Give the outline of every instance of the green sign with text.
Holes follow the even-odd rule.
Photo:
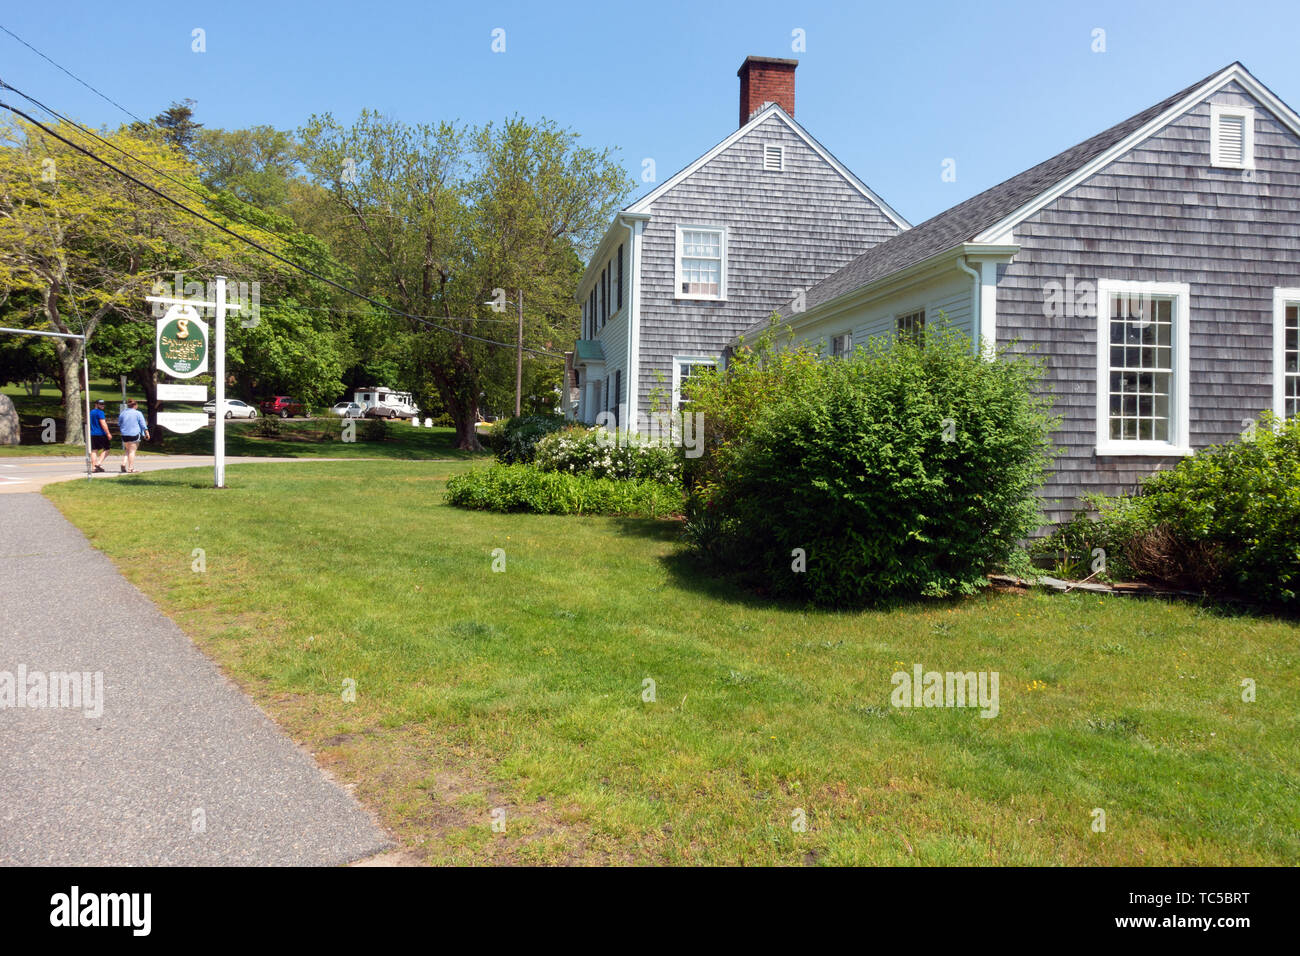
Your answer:
[[[182,379],[194,377],[208,371],[208,327],[194,307],[187,305],[173,305],[162,319],[158,320],[156,336],[156,367],[165,374]]]

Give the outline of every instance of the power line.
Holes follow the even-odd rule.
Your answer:
[[[234,231],[184,204],[116,166],[82,146],[60,135],[30,115],[0,100],[0,106],[25,119],[44,132],[180,209],[228,235],[301,272],[390,313],[454,335],[492,345],[514,349],[519,347],[515,344],[489,339],[440,325],[422,317],[399,310],[297,263]],[[552,358],[564,358],[563,354],[524,347],[523,351]]]
[[[4,26],[0,24],[0,29],[71,78],[129,116],[142,123],[147,123],[135,114],[65,68]]]
[[[207,203],[211,199],[188,184],[178,180],[74,121],[21,90],[0,79],[0,88],[10,89],[55,117],[121,153],[121,154],[194,194]],[[148,122],[63,66],[1,24],[0,29],[81,85],[141,124],[149,125]],[[429,321],[429,317],[412,315],[378,303],[363,294],[350,289],[321,276],[310,270],[264,249],[251,241],[228,230],[223,230],[238,238],[249,243],[295,268],[332,285],[349,294],[357,296],[388,311],[414,320],[421,321],[436,328],[444,328]],[[293,244],[291,240],[276,232],[235,213],[234,217],[243,223],[287,244]],[[513,320],[499,320],[453,317],[438,317],[445,321],[474,322],[478,321],[514,325]],[[485,339],[452,329],[443,329],[454,334],[462,335],[492,344],[494,340]],[[155,190],[151,190],[191,214],[198,215],[171,198]],[[529,353],[554,357],[564,357],[551,352],[525,348]],[[100,158],[86,150],[80,150],[93,159],[103,162]],[[494,344],[511,347],[509,343],[494,342]],[[225,228],[215,223],[211,223],[219,228]],[[67,143],[79,149],[75,144]],[[114,170],[125,176],[120,170]],[[140,183],[148,188],[147,184]]]
[[[56,118],[120,153],[127,158],[195,195],[205,203],[211,202],[211,196],[158,168],[57,111],[29,94],[0,79],[0,88],[11,90]],[[234,211],[232,216],[242,223],[286,243],[291,243],[292,240]]]

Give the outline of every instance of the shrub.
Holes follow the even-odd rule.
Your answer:
[[[279,418],[271,416],[261,416],[256,421],[254,429],[257,436],[265,438],[278,438],[282,435],[282,430]]]
[[[537,442],[544,436],[565,427],[566,421],[561,416],[542,414],[531,414],[513,417],[497,428],[496,440],[492,442],[498,460],[505,464],[532,463]]]
[[[772,355],[769,343],[732,361],[731,384],[716,378],[691,394],[710,437],[689,512],[687,536],[709,541],[703,551],[726,555],[730,567],[757,574],[774,593],[810,598],[817,603],[858,605],[892,598],[970,593],[987,583],[987,571],[1024,560],[1018,544],[1041,524],[1036,493],[1047,468],[1050,426],[1048,399],[1034,388],[1042,365],[1021,355],[990,361],[974,353],[966,336],[937,328],[922,343],[877,341],[840,360],[821,361],[807,351]],[[707,515],[710,526],[700,530],[701,515]],[[798,571],[799,548],[807,569]]]
[[[535,446],[534,464],[542,471],[586,474],[592,477],[625,480],[648,480],[674,484],[680,479],[681,467],[680,452],[674,447],[640,438],[634,434],[617,434],[601,428],[573,427],[542,436]]]
[[[1300,602],[1300,450],[1300,418],[1275,427],[1275,421],[1267,416],[1239,440],[1205,449],[1144,480],[1139,494],[1096,501],[1100,522],[1124,563],[1139,577],[1175,586],[1230,593],[1265,602],[1292,605]]]
[[[453,477],[447,481],[447,502],[460,507],[501,512],[529,512],[543,514],[575,514],[657,517],[680,512],[683,495],[678,487],[653,481],[619,480],[565,472],[544,472],[531,465],[495,465],[477,469]]]
[[[370,418],[365,420],[360,434],[363,441],[373,442],[386,441],[390,436],[390,425],[388,419]]]

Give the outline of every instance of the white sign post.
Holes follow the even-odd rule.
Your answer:
[[[225,408],[225,317],[228,309],[239,311],[240,305],[226,303],[226,280],[224,276],[216,276],[216,301],[212,302],[148,296],[145,301],[196,308],[211,308],[216,311],[213,332],[215,395],[214,442],[214,486],[218,488],[225,487],[225,433],[223,412]]]

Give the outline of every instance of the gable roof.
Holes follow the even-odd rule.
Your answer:
[[[1237,80],[1266,103],[1281,121],[1300,131],[1300,118],[1246,71],[1240,63],[1236,62],[1120,123],[878,245],[811,287],[805,295],[804,313],[908,267],[969,241],[992,241],[1051,200],[1056,193],[1072,187],[1231,80]],[[781,310],[783,317],[791,315],[788,305]]]
[[[630,213],[648,213],[655,201],[768,119],[774,116],[782,122],[848,182],[857,191],[873,203],[902,230],[907,230],[911,225],[843,165],[777,104],[773,103],[760,110],[747,122],[703,155],[643,196],[626,206],[623,211]]]

